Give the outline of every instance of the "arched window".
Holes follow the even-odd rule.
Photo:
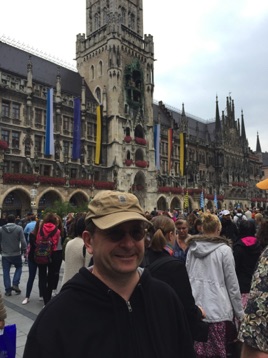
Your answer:
[[[135,153],[135,161],[143,161],[144,159],[144,154],[142,150],[141,149],[137,149]]]
[[[124,24],[125,26],[126,22],[126,12],[125,8],[122,8],[121,11],[122,24]]]
[[[95,96],[100,104],[102,103],[101,98],[101,91],[99,87],[97,87],[95,91]]]
[[[99,27],[99,15],[97,12],[94,17],[94,30],[97,30]]]
[[[99,61],[98,68],[98,76],[102,76],[103,66],[102,61]]]
[[[94,74],[95,70],[94,72],[94,67],[92,64],[91,69],[91,79],[94,80],[95,76],[95,72]]]

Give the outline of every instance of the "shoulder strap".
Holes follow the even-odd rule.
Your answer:
[[[42,225],[39,231],[39,235],[44,238],[47,239],[48,239],[54,236],[56,233],[58,229],[56,225],[55,228],[46,236],[45,237],[43,230],[43,228]]]
[[[169,262],[177,260],[173,257],[169,256],[165,256],[165,257],[160,258],[162,259],[157,259],[151,264],[146,268],[148,268],[150,272],[154,272],[158,270],[160,267]]]

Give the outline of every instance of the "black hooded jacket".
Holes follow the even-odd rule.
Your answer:
[[[249,236],[241,239],[236,242],[233,248],[237,276],[241,293],[248,293],[250,292],[252,277],[254,272],[256,268],[257,263],[262,250],[259,241],[254,237]]]
[[[198,341],[207,341],[208,335],[208,324],[202,321],[202,314],[199,308],[195,305],[195,301],[193,295],[187,271],[185,265],[174,257],[170,256],[168,252],[164,250],[160,252],[153,251],[152,249],[148,248],[146,252],[146,256],[149,265],[147,266],[152,276],[167,283],[174,289],[182,303],[185,310],[193,340]]]
[[[152,278],[149,272],[145,269],[128,302],[109,288],[86,268],[82,268],[73,278],[64,285],[60,293],[54,298],[49,303],[40,313],[29,332],[23,357],[28,358],[88,358],[172,358],[188,358],[195,357],[192,340],[182,306],[175,293],[167,284]]]

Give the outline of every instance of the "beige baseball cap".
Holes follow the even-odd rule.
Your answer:
[[[130,193],[114,191],[105,190],[105,191],[98,192],[88,206],[89,210],[86,216],[86,220],[91,219],[96,226],[100,229],[104,230],[105,229],[111,228],[119,224],[129,221],[136,220],[145,222],[151,225],[150,221],[147,220],[136,196]]]

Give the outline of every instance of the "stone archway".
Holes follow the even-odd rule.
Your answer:
[[[4,197],[2,208],[2,213],[10,214],[14,214],[17,218],[17,216],[24,217],[27,213],[31,211],[31,200],[29,195],[24,190],[16,189],[11,191]]]
[[[78,207],[82,206],[87,203],[89,202],[89,200],[87,196],[84,193],[80,192],[76,192],[71,196],[69,201],[74,207]]]
[[[132,186],[132,193],[138,197],[140,204],[142,208],[145,208],[145,204],[146,184],[146,179],[144,174],[142,171],[138,171],[134,178],[134,182]]]
[[[181,203],[178,197],[173,197],[175,198],[172,198],[170,205],[170,211],[172,212],[174,210],[181,210]]]
[[[40,198],[38,204],[38,213],[42,212],[41,211],[53,206],[53,205],[55,201],[58,201],[62,202],[62,198],[61,198],[60,194],[53,190],[52,190],[45,192]]]
[[[166,211],[168,208],[167,201],[166,203],[166,198],[163,196],[161,196],[157,201],[157,209],[161,211]]]

